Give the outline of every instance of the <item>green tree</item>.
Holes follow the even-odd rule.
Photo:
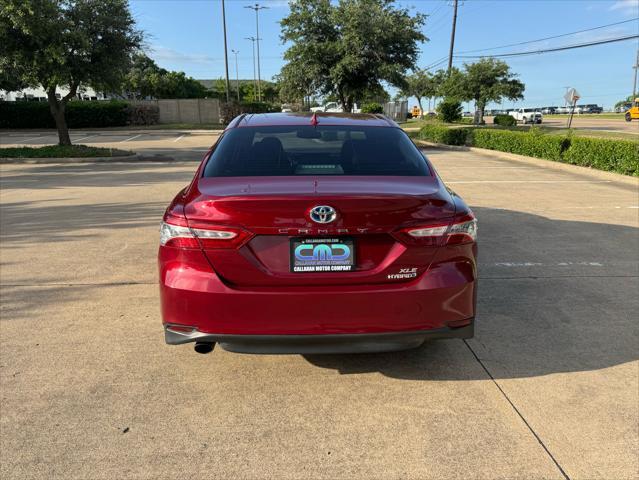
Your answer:
[[[479,114],[475,119],[476,123],[483,123],[483,113],[487,102],[500,102],[505,98],[511,100],[523,99],[523,93],[525,89],[525,85],[517,79],[517,75],[511,73],[507,63],[493,58],[482,58],[478,62],[470,64],[464,64],[464,71],[455,69],[445,83],[443,89],[448,96],[464,101],[474,100],[476,108]]]
[[[280,76],[284,84],[302,96],[335,94],[346,111],[352,111],[354,102],[364,97],[366,91],[374,91],[380,88],[383,81],[400,86],[406,71],[414,65],[418,54],[418,43],[427,40],[421,31],[426,16],[420,14],[411,15],[407,9],[395,7],[392,0],[340,0],[335,5],[329,0],[294,0],[290,2],[290,14],[281,21],[283,41],[292,43],[285,55],[286,64]]]
[[[405,81],[401,91],[402,94],[407,97],[415,97],[418,103],[422,118],[424,110],[422,104],[422,98],[429,98],[438,96],[439,90],[439,85],[433,75],[429,74],[427,71],[418,69],[411,74],[405,77]]]
[[[205,98],[209,92],[201,83],[190,77],[186,76],[184,72],[169,71],[160,67],[150,58],[142,53],[137,53],[133,57],[131,66],[126,75],[123,87],[125,96],[137,99],[151,97],[160,99],[165,98]]]
[[[59,142],[62,146],[71,144],[65,117],[65,107],[83,85],[89,85],[96,89],[118,90],[130,63],[131,56],[141,44],[142,34],[137,30],[126,0],[0,0],[0,89],[14,89],[17,84],[33,86],[40,85],[46,90],[49,106],[58,130]],[[59,87],[68,87],[69,93],[59,98],[55,95]],[[4,83],[11,76],[13,81]]]
[[[124,79],[123,84],[124,96],[135,99],[139,99],[156,96],[161,75],[161,70],[153,60],[143,53],[137,53],[133,55],[131,65]]]
[[[186,76],[185,72],[167,71],[163,69],[160,78],[156,94],[156,98],[203,98],[207,96],[208,90],[199,82],[191,77]]]
[[[615,109],[617,109],[630,102],[634,101],[634,99],[632,95],[630,95],[623,100],[618,101],[614,106]]]

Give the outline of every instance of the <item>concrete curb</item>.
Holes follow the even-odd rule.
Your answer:
[[[164,157],[160,156],[146,157],[136,154],[135,155],[104,157],[78,157],[60,158],[56,157],[48,158],[30,158],[14,157],[0,158],[0,164],[49,164],[72,163],[146,163],[161,162],[165,163],[181,161],[177,160],[172,157]]]
[[[612,172],[603,171],[585,167],[553,161],[493,150],[485,149],[476,147],[456,146],[435,143],[414,139],[415,143],[419,146],[434,148],[445,150],[469,152],[500,159],[511,160],[530,165],[575,173],[605,180],[615,181],[639,187],[639,177],[628,176]]]
[[[191,135],[201,135],[220,134],[225,130],[221,129],[204,130],[206,129],[150,129],[112,130],[90,129],[85,130],[79,129],[75,129],[68,131],[73,134],[112,136],[117,136],[141,134],[150,135],[162,135],[173,134],[178,135],[182,134]],[[10,133],[0,130],[0,134],[7,138],[16,137],[23,137],[27,134],[40,135],[57,135],[57,130],[11,130]]]

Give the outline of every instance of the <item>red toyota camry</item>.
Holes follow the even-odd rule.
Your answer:
[[[159,258],[161,304],[166,342],[172,344],[195,343],[196,352],[209,353],[217,342],[228,351],[259,353],[336,353],[393,351],[415,347],[432,338],[472,338],[476,299],[476,219],[460,197],[446,187],[429,162],[396,123],[379,114],[245,114],[233,120],[203,160],[190,184],[179,192],[166,211],[161,227]]]

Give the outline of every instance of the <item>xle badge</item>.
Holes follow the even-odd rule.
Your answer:
[[[401,268],[399,272],[394,274],[390,274],[386,277],[389,279],[405,279],[416,278],[417,276],[417,268]]]

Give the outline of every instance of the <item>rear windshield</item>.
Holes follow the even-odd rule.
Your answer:
[[[428,176],[430,173],[423,156],[403,131],[397,128],[353,126],[308,126],[239,127],[226,131],[205,166],[203,177],[267,176],[330,175]]]

